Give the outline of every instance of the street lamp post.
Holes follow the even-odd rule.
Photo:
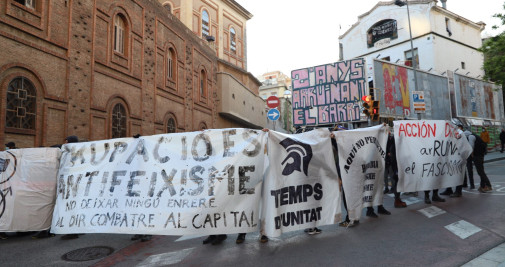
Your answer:
[[[420,90],[418,89],[417,72],[417,63],[414,56],[414,50],[412,34],[410,17],[410,13],[409,9],[408,0],[403,1],[399,0],[395,0],[394,4],[400,7],[401,7],[405,5],[407,6],[407,10],[409,29],[410,40],[411,50],[412,66],[414,70],[414,76],[415,90]],[[419,121],[421,118],[421,114],[419,113],[417,115]]]

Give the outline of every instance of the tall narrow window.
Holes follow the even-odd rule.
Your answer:
[[[236,53],[236,33],[234,28],[232,26],[230,29],[230,49],[232,53]]]
[[[23,77],[16,77],[9,83],[7,91],[6,123],[6,127],[21,129],[35,130],[36,124],[36,90],[32,83],[27,79]]]
[[[125,42],[125,22],[122,16],[120,15],[116,15],[114,21],[114,51],[119,53],[124,54]]]
[[[210,18],[208,12],[205,10],[203,10],[202,13],[202,38],[205,39],[210,35]]]
[[[207,90],[207,76],[205,70],[202,69],[200,73],[200,97],[202,98],[206,98]]]
[[[127,136],[127,118],[126,111],[125,107],[121,104],[118,103],[113,107],[111,119],[112,119],[111,128],[112,138],[116,138],[125,137]]]
[[[175,133],[176,131],[176,124],[175,119],[171,117],[171,118],[168,119],[167,124],[167,133]]]
[[[449,36],[453,35],[452,34],[450,22],[450,19],[449,18],[445,18],[446,30],[447,31]]]
[[[167,58],[167,78],[172,80],[174,77],[174,68],[175,70],[174,62],[175,64],[174,52],[172,48],[168,49]]]
[[[461,62],[461,67],[462,69],[466,69],[466,65],[465,62]]]
[[[170,3],[168,2],[164,3],[163,5],[166,10],[168,10],[169,13],[172,13],[172,8]]]

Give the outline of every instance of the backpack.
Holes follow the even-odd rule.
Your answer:
[[[475,138],[474,150],[473,151],[474,155],[481,156],[487,154],[487,145],[482,139],[480,136],[473,134],[472,134]]]

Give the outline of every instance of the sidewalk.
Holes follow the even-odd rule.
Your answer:
[[[498,151],[494,151],[492,152],[487,152],[489,153],[485,155],[484,159],[484,163],[495,162],[493,161],[504,160],[505,158],[505,153],[501,153]]]
[[[461,266],[464,267],[480,267],[484,266],[489,267],[505,267],[505,243],[502,243],[502,244],[490,250],[469,262]]]
[[[490,267],[505,267],[505,243],[503,243],[490,250],[462,266],[463,267],[479,267],[483,266]],[[493,152],[489,152],[485,157],[484,163],[488,163],[505,159],[505,153],[500,153],[498,150]]]

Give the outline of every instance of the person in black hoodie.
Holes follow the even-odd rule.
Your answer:
[[[393,172],[393,184],[391,190],[394,194],[395,198],[394,207],[397,208],[402,208],[407,206],[407,204],[401,200],[399,191],[398,193],[397,191],[398,177],[398,170],[396,154],[395,142],[394,137],[392,133],[390,133],[388,137],[388,139],[386,147],[386,164],[390,166],[392,168]]]

